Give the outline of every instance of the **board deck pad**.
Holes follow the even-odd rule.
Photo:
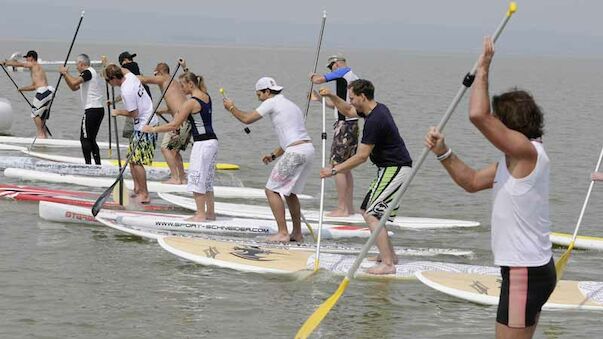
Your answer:
[[[500,291],[501,279],[500,275],[485,275],[472,273],[444,272],[417,272],[417,278],[423,283],[432,288],[449,295],[477,303],[488,305],[498,305]],[[563,280],[558,282],[556,288],[542,309],[574,309],[603,310],[603,282],[585,281],[573,281]]]

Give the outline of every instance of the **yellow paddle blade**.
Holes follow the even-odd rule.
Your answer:
[[[334,294],[329,297],[326,301],[317,308],[313,314],[309,317],[298,331],[295,337],[297,339],[304,339],[308,337],[326,316],[328,313],[334,306],[338,300],[342,295],[349,284],[349,278],[345,277]]]
[[[300,212],[300,217],[306,226],[314,241],[317,242],[317,238],[313,230],[313,229],[303,214],[303,213]]]
[[[129,204],[129,192],[125,184],[123,186],[122,194],[122,198],[123,206],[128,206]],[[117,184],[113,190],[112,193],[112,197],[114,202],[119,203],[120,199],[119,198],[119,184]]]
[[[112,156],[112,150],[110,147],[108,150],[108,157],[111,158]]]
[[[567,265],[571,256],[571,252],[574,247],[574,245],[575,241],[572,241],[569,246],[565,253],[560,257],[556,263],[555,268],[556,266],[557,281],[561,280]]]

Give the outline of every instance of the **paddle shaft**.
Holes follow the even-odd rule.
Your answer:
[[[95,217],[99,213],[102,208],[104,203],[114,188],[117,183],[123,180],[123,174],[129,163],[140,141],[140,138],[137,138],[132,145],[130,152],[123,166],[120,170],[118,176],[113,184],[99,196],[92,208],[92,213]],[[165,96],[166,93],[174,79],[180,67],[180,63],[178,63],[174,72],[168,84],[162,94],[159,100],[152,113],[147,120],[144,125],[148,125],[152,120]]]
[[[395,206],[398,206],[402,197],[418,171],[426,158],[430,151],[428,148],[424,148],[418,160],[413,168],[409,177],[403,184],[399,191],[396,194],[391,204],[389,204],[376,229],[372,232],[371,236],[364,246],[346,275],[347,280],[352,280],[362,261],[375,242],[377,236],[381,231]],[[438,131],[442,131],[463,96],[472,83],[478,66],[479,59],[474,65],[470,72],[466,75],[461,86],[458,91],[441,120],[437,126]],[[492,38],[495,43],[511,17],[512,12],[509,11],[496,30]]]
[[[116,147],[118,162],[118,167],[120,171],[122,167],[118,133],[118,127],[116,117],[111,116],[111,110],[115,108],[115,91],[113,87],[111,87],[111,99],[112,105],[108,103],[107,105],[109,122],[114,119],[114,126],[115,132],[114,130],[115,137]],[[119,195],[118,202],[122,207],[124,203],[123,198],[123,176],[119,183]],[[107,99],[109,99],[109,85],[105,81]],[[109,146],[111,146],[111,123],[109,123]]]
[[[325,178],[321,178],[320,198],[319,215],[319,223],[317,241],[316,247],[315,262],[314,271],[318,271],[319,267],[320,250],[322,229],[323,222],[324,216],[324,198],[325,182]],[[322,151],[321,168],[324,168],[326,165],[326,141],[327,137],[326,132],[326,98],[322,96],[322,131],[321,135],[322,143]]]
[[[11,76],[6,69],[4,65],[0,64],[0,65],[10,80],[18,90],[19,88],[19,87]],[[24,94],[22,91],[17,91],[19,92],[30,107],[30,108],[34,108],[34,106],[32,104]]]
[[[326,20],[327,15],[326,11],[323,11],[321,26],[318,38],[317,46],[316,50],[314,66],[312,74],[316,74],[319,58],[320,52]],[[309,109],[313,87],[313,83],[311,80],[310,83],[307,102],[306,103],[304,119],[305,121],[309,112]]]

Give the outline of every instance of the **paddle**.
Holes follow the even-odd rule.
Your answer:
[[[136,139],[133,144],[129,154],[114,183],[108,188],[98,197],[93,206],[91,210],[94,217],[99,213],[102,208],[104,203],[107,199],[116,185],[123,179],[123,174],[135,152],[135,150],[139,143],[140,139]],[[178,63],[174,72],[168,84],[164,90],[159,100],[152,113],[149,117],[145,123],[147,126],[151,121],[163,100],[166,93],[174,79],[180,67],[180,63]]]
[[[59,88],[60,82],[63,76],[62,72],[59,77],[47,109],[42,115],[41,118],[43,126],[48,130],[46,124],[46,120],[49,119],[51,108]],[[85,11],[82,12],[73,37],[66,57],[62,67],[66,66],[68,61],[74,44],[84,17]],[[37,134],[29,148],[30,151],[37,139]]]
[[[300,209],[300,217],[306,226],[314,240],[316,241],[317,239],[311,226],[303,214]],[[220,88],[219,90],[224,99],[228,99],[224,88]],[[245,133],[251,137],[251,133],[250,129],[246,126],[243,129]]]
[[[118,127],[116,117],[111,117],[111,108],[115,109],[115,92],[113,87],[111,87],[111,99],[112,105],[107,101],[107,111],[109,115],[109,121],[114,120],[115,131],[116,145],[117,155],[118,161],[118,165],[120,172],[122,168],[121,157],[119,146]],[[118,201],[121,206],[128,205],[128,193],[126,188],[124,191],[123,176],[119,181],[119,187],[117,191],[117,200],[114,195],[114,201]],[[107,99],[109,102],[109,86],[107,82],[105,82],[106,88],[106,93]],[[109,136],[111,136],[111,129],[109,129]],[[109,138],[109,145],[111,145],[111,138]],[[108,127],[111,128],[111,123]]]
[[[364,246],[351,267],[335,292],[324,302],[315,311],[304,323],[297,332],[296,338],[307,338],[326,316],[335,305],[348,286],[350,281],[354,276],[362,261],[371,247],[373,246],[377,236],[383,228],[394,207],[399,205],[400,200],[430,151],[427,147],[422,153],[417,163],[413,167],[408,180],[404,182],[400,189],[396,194],[392,202],[387,208],[376,229],[372,232],[371,236]],[[467,89],[472,85],[478,65],[477,60],[471,71],[463,79],[462,85],[438,125],[437,130],[442,131]],[[493,43],[497,40],[509,20],[517,8],[515,2],[511,2],[504,18],[493,35]]]
[[[314,66],[312,74],[316,73],[319,59],[320,52],[323,36],[326,19],[327,14],[325,9],[324,11],[323,9],[323,14],[322,19],[321,26],[318,39],[316,52]],[[306,104],[304,119],[305,120],[307,119],[307,115],[308,115],[311,98],[311,96],[313,88],[313,83],[311,80],[308,94],[308,98]]]
[[[19,87],[11,76],[6,69],[4,65],[0,64],[0,65],[10,80],[18,90],[19,88]],[[33,105],[24,94],[23,92],[19,91],[17,92],[19,92],[30,107],[31,109],[35,108]]]
[[[324,198],[325,182],[325,178],[321,178],[320,200],[319,213],[319,223],[318,234],[316,243],[316,252],[315,259],[314,272],[317,272],[319,268],[320,246],[323,221],[324,207]],[[326,141],[327,137],[326,130],[326,99],[324,96],[322,99],[322,131],[321,135],[322,143],[322,157],[321,168],[324,168],[326,165]]]
[[[110,116],[111,109],[109,101],[110,100],[109,91],[109,87],[107,83],[105,82],[106,87],[107,107],[107,111],[109,115],[108,118],[108,139],[109,143],[108,156],[110,159],[112,156],[112,145],[111,141],[112,137],[111,114]],[[101,62],[103,66],[103,69],[105,69],[107,65],[107,59],[106,55],[101,57]]]
[[[574,231],[573,236],[568,248],[558,260],[556,263],[557,281],[561,280],[571,255],[571,251],[573,250],[579,229],[590,197],[595,181],[591,180],[580,214]],[[600,166],[603,158],[603,148],[602,148],[595,168],[595,172],[599,171]]]

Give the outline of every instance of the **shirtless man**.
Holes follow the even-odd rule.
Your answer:
[[[36,91],[33,103],[31,116],[34,121],[37,131],[37,138],[42,139],[47,138],[47,130],[45,127],[45,121],[47,118],[47,110],[53,96],[54,88],[48,85],[46,74],[41,65],[37,63],[38,55],[36,51],[30,50],[24,57],[26,61],[22,62],[14,60],[7,60],[0,62],[5,66],[22,67],[30,69],[32,84],[29,86],[18,88],[18,91],[22,92],[27,91]]]
[[[173,184],[186,184],[186,176],[184,170],[182,157],[180,151],[186,150],[191,134],[191,128],[189,122],[185,120],[181,126],[176,130],[165,133],[161,144],[161,151],[167,163],[172,177],[164,183]],[[164,97],[167,105],[167,110],[158,111],[157,113],[170,113],[175,118],[182,104],[186,101],[186,97],[180,86],[174,84],[169,87]],[[158,85],[162,93],[169,83],[171,78],[169,66],[165,63],[161,62],[155,67],[154,76],[138,76],[139,80],[144,84],[151,84]]]

